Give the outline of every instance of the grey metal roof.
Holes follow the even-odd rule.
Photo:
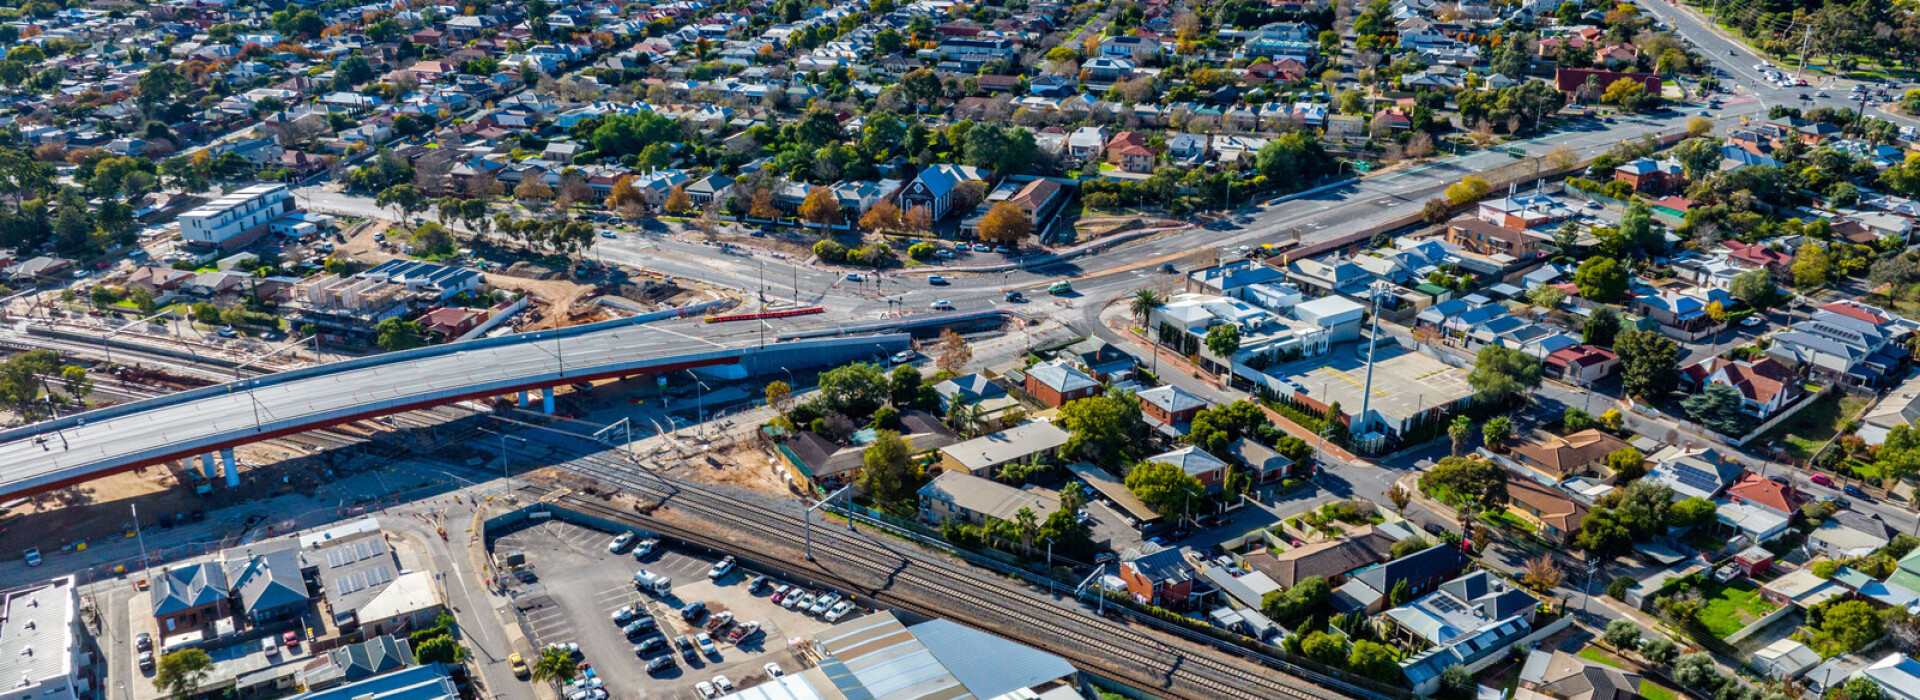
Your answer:
[[[309,602],[297,549],[289,544],[279,549],[263,553],[255,553],[244,559],[227,561],[227,576],[232,590],[237,591],[245,611],[249,613],[273,610]]]
[[[976,698],[993,698],[1076,674],[1074,667],[1061,657],[942,619],[935,619],[909,628],[915,638]]]
[[[79,644],[73,633],[78,606],[73,577],[69,575],[16,590],[6,594],[0,620],[0,678],[6,678],[10,692],[26,685],[49,684],[64,686],[63,678],[75,665]]]
[[[153,587],[151,593],[153,612],[155,616],[166,615],[217,602],[228,595],[227,579],[224,570],[217,562],[205,562],[173,567],[163,573]]]

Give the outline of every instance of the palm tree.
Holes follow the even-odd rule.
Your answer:
[[[577,665],[571,653],[564,649],[550,647],[542,650],[541,654],[530,669],[531,677],[536,680],[556,682],[573,677],[577,670]]]
[[[1136,318],[1136,322],[1144,327],[1149,313],[1163,303],[1163,299],[1154,291],[1150,289],[1141,289],[1136,292],[1130,304],[1130,309]]]
[[[960,401],[956,399],[947,411],[947,419],[950,427],[969,438],[977,436],[980,427],[985,420],[985,411],[979,404]]]

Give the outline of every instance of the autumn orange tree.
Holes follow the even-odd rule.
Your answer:
[[[1018,206],[1009,202],[1001,202],[994,205],[980,222],[978,227],[979,235],[982,239],[996,242],[1011,247],[1018,247],[1024,239],[1032,233],[1032,222],[1026,211]]]
[[[844,217],[836,197],[828,187],[816,186],[811,188],[799,208],[798,213],[806,220],[817,225],[832,226],[840,224]]]
[[[614,184],[606,201],[608,207],[628,214],[636,212],[644,202],[642,197],[634,185],[632,175],[622,175]]]
[[[868,210],[860,219],[860,225],[870,231],[892,231],[899,230],[902,225],[902,215],[900,209],[891,202],[883,200]]]

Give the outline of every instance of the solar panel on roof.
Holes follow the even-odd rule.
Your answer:
[[[375,556],[377,552],[374,543],[370,542],[362,542],[357,547],[359,554],[359,559],[363,560],[371,558]]]

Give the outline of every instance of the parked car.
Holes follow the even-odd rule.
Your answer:
[[[1808,479],[1813,483],[1829,487],[1835,486],[1830,477],[1824,474],[1814,474]]]
[[[290,649],[297,648],[300,640],[296,631],[287,631],[282,636],[282,643]]]
[[[703,698],[710,699],[718,697],[718,693],[712,684],[707,681],[700,681],[695,686],[697,693]]]
[[[657,674],[677,666],[673,656],[669,654],[658,657],[649,662],[646,667],[646,671],[650,674]]]
[[[851,612],[853,606],[851,601],[844,600],[835,604],[824,616],[825,621],[830,623],[836,622]]]
[[[513,674],[519,678],[527,678],[530,674],[530,669],[523,657],[519,652],[510,653],[509,660],[511,669]]]
[[[632,604],[615,609],[610,615],[611,619],[616,625],[624,625],[630,622],[640,614],[638,612]]]
[[[770,678],[777,678],[783,675],[783,671],[777,662],[769,662],[762,668]]]
[[[1862,490],[1853,484],[1849,484],[1842,487],[1842,491],[1848,495],[1858,498],[1866,499],[1870,497]]]
[[[736,562],[735,558],[730,555],[725,557],[711,567],[708,575],[711,580],[718,580],[724,577],[734,569]]]
[[[636,533],[630,532],[624,532],[615,537],[608,546],[608,552],[617,554],[624,552],[627,548],[631,546],[637,538]]]
[[[653,617],[649,616],[644,616],[636,619],[624,627],[623,631],[629,639],[651,632],[657,628],[657,623]]]
[[[151,671],[155,669],[155,659],[152,651],[143,651],[138,656],[138,665],[141,670],[146,671]]]
[[[839,593],[831,593],[817,599],[808,612],[813,615],[822,615],[836,603],[842,599]]]
[[[702,601],[694,601],[688,603],[681,609],[680,613],[685,620],[690,621],[696,621],[706,613],[706,604]]]
[[[814,594],[808,592],[804,592],[797,596],[790,595],[780,603],[784,608],[791,609],[802,608],[800,609],[810,608],[814,599]]]
[[[151,634],[143,632],[135,636],[134,645],[137,651],[151,651],[153,648]]]
[[[712,640],[709,634],[703,632],[696,635],[695,642],[699,649],[710,658],[717,660],[720,655],[717,647]]]
[[[783,596],[789,591],[794,588],[790,585],[782,583],[773,584],[769,598],[771,602],[778,604]]]
[[[898,365],[911,362],[916,356],[916,352],[910,349],[901,351],[892,355],[889,359],[890,364]]]
[[[734,686],[728,678],[724,675],[717,675],[712,680],[714,686],[722,693],[732,693],[734,690]]]
[[[651,656],[652,655],[668,649],[668,644],[665,638],[660,636],[652,636],[643,640],[633,648],[635,655],[641,657]],[[668,658],[672,658],[669,654]]]
[[[758,592],[770,584],[771,579],[763,575],[757,575],[749,581],[747,589],[750,594],[758,594]]]
[[[652,554],[659,544],[659,540],[655,539],[647,539],[638,543],[633,550],[632,554],[636,561],[641,561]]]
[[[687,635],[683,634],[676,637],[675,642],[676,646],[681,650],[681,654],[687,661],[691,662],[697,660],[698,656],[698,649]]]
[[[261,639],[261,646],[264,653],[270,657],[277,657],[280,652],[280,647],[273,638]]]
[[[1765,319],[1758,315],[1750,315],[1740,322],[1743,327],[1753,327],[1762,325],[1765,323]]]

